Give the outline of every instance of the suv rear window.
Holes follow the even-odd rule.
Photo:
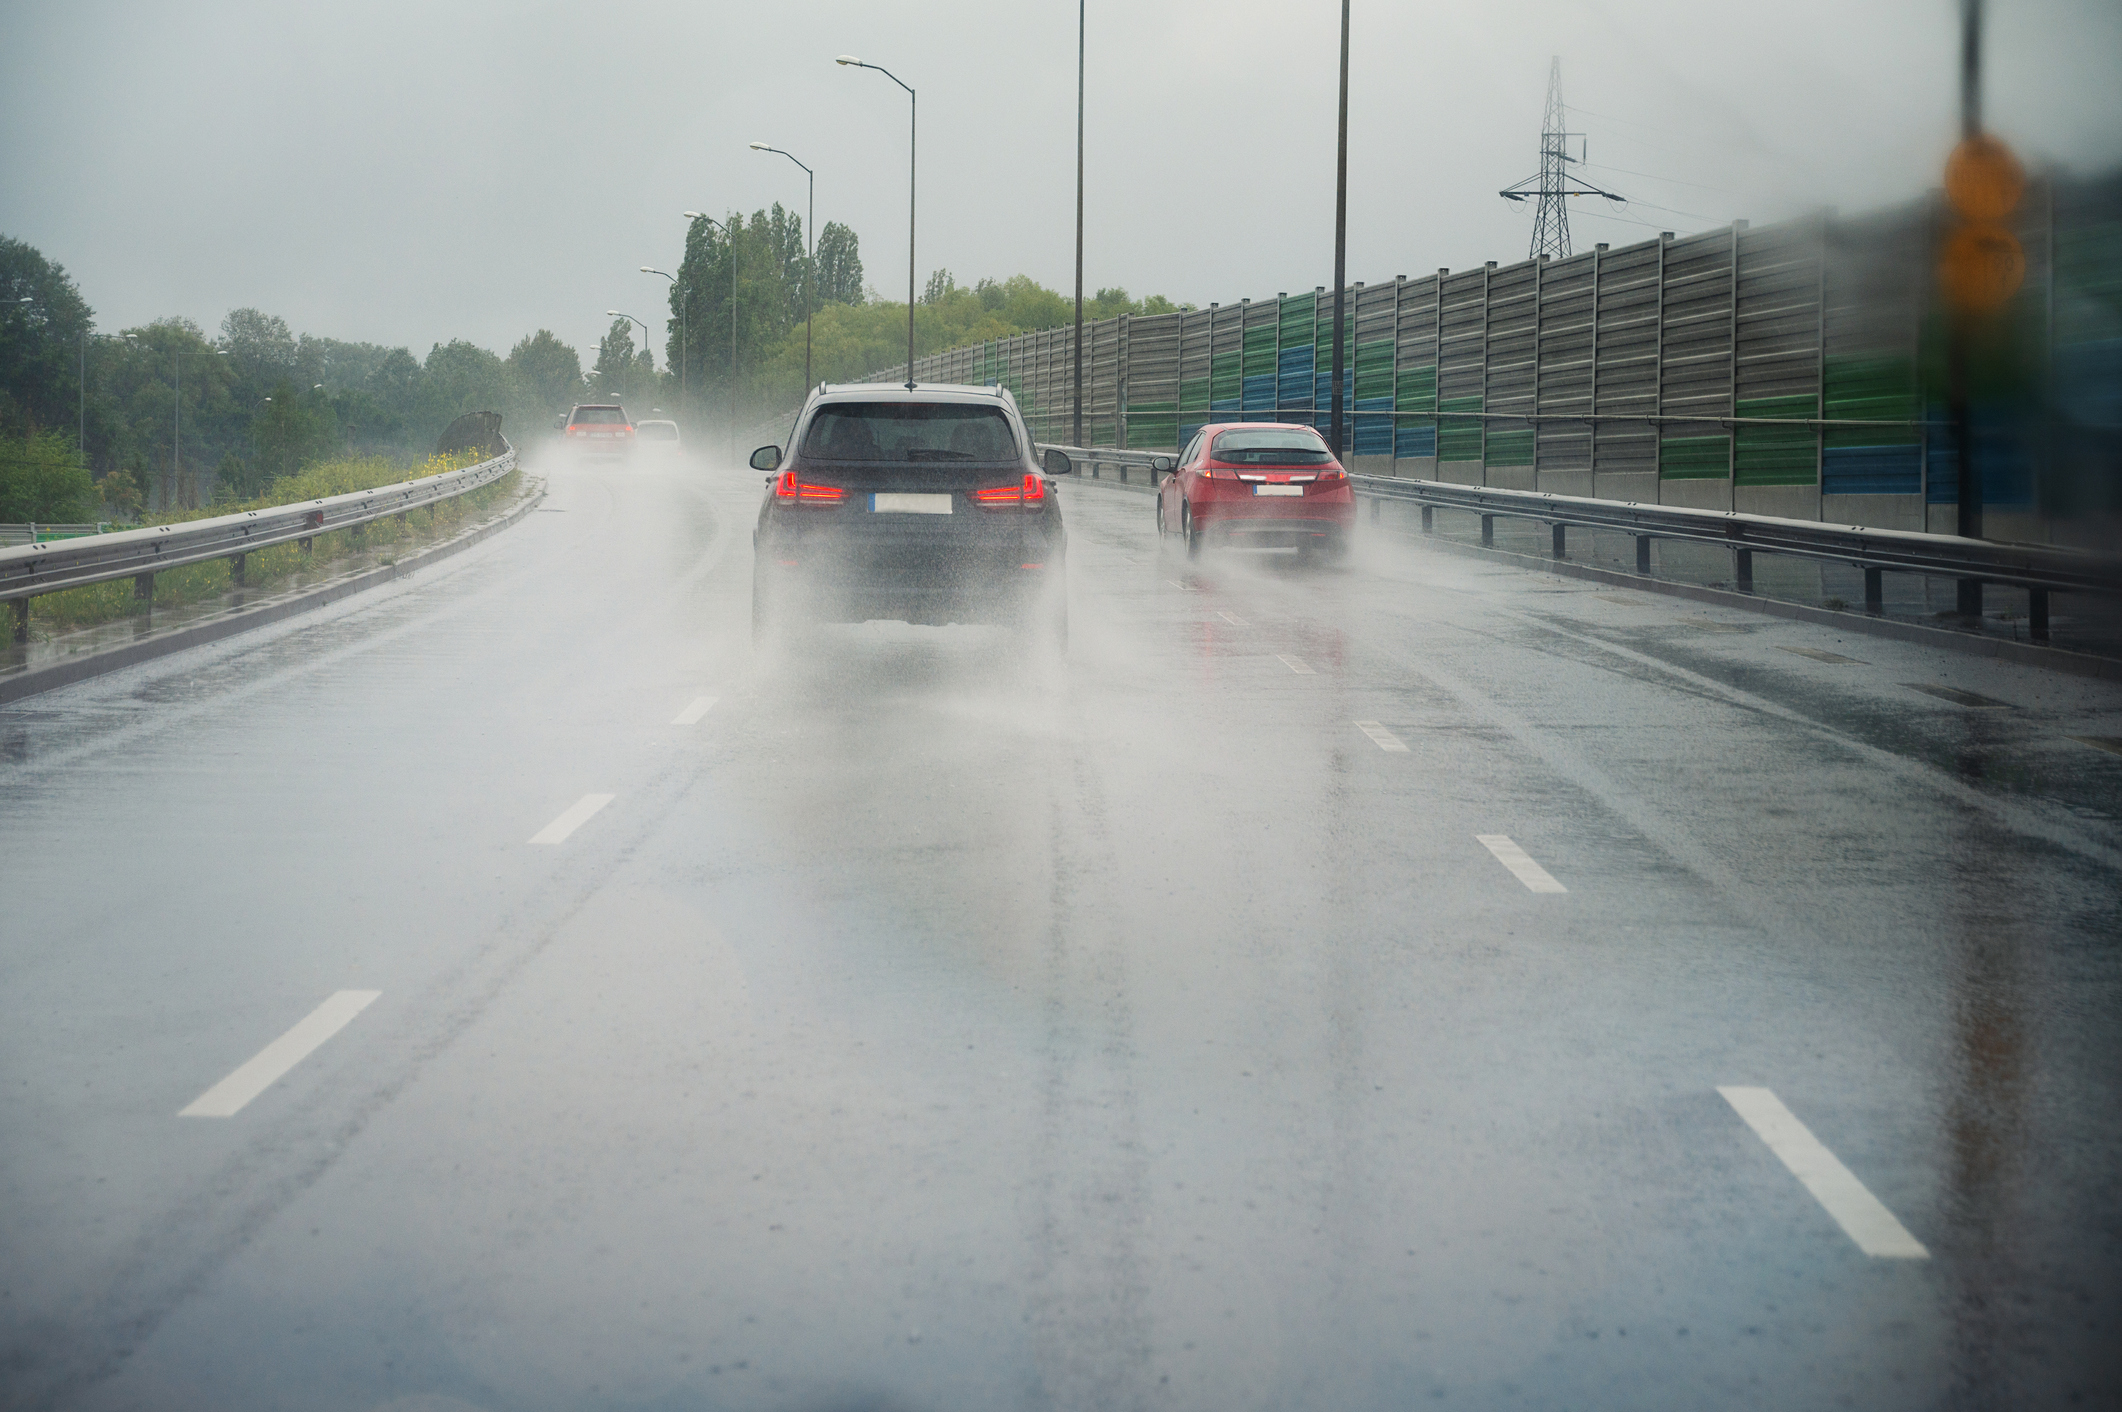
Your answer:
[[[624,424],[625,418],[622,408],[599,406],[594,407],[586,406],[576,408],[572,420],[574,425],[591,424]]]
[[[840,403],[821,408],[811,422],[801,453],[806,460],[862,462],[1004,462],[1018,460],[1018,447],[1007,416],[1001,407],[942,403]]]
[[[1213,459],[1229,464],[1272,466],[1300,466],[1323,465],[1332,458],[1322,439],[1310,431],[1286,429],[1224,432],[1216,438],[1210,454]]]

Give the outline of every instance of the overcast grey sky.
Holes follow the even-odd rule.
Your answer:
[[[687,210],[802,203],[801,172],[744,144],[774,141],[818,168],[818,215],[858,230],[870,282],[888,297],[905,296],[906,98],[887,79],[832,64],[845,51],[888,66],[922,91],[920,274],[946,266],[962,281],[1021,272],[1063,290],[1071,283],[1076,5],[1070,0],[861,0],[497,5],[438,0],[296,5],[213,0],[167,5],[9,0],[0,63],[0,228],[69,267],[107,329],[180,313],[212,329],[230,307],[254,304],[308,332],[413,347],[462,336],[500,351],[537,326],[591,344],[614,306],[660,323],[664,284],[635,270],[677,259]],[[1579,245],[1837,206],[1849,212],[1904,200],[1935,184],[1956,118],[1954,0],[1500,0],[1438,5],[1356,0],[1351,113],[1350,279],[1523,258],[1531,214],[1494,193],[1533,171],[1549,55],[1559,55],[1575,125],[1588,133],[1591,178],[1638,201],[1615,218],[1574,217]],[[1305,288],[1331,280],[1335,0],[1090,0],[1088,282],[1204,303]],[[1991,0],[1988,115],[2029,161],[2092,172],[2122,161],[2122,4],[2115,0]]]

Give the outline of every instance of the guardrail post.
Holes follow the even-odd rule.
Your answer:
[[[1867,566],[1863,568],[1864,588],[1864,609],[1867,614],[1875,616],[1883,616],[1883,569]]]
[[[1737,591],[1750,594],[1754,592],[1753,563],[1753,550],[1742,548],[1734,551],[1734,568],[1735,586]]]
[[[1420,526],[1422,534],[1431,536],[1434,532],[1434,507],[1426,504],[1420,507]]]
[[[1480,517],[1481,531],[1481,546],[1486,547],[1494,547],[1494,524],[1495,516],[1483,513]]]
[[[300,549],[305,553],[309,553],[313,552],[313,538],[305,536],[297,541]]]
[[[30,635],[31,606],[32,598],[24,597],[13,601],[13,624],[11,636],[13,642],[19,645],[28,644]]]
[[[1382,500],[1373,498],[1371,502],[1371,523],[1375,525],[1380,524],[1382,517]]]
[[[1648,535],[1634,535],[1636,574],[1647,577],[1651,574],[1651,562],[1653,537]]]
[[[1567,558],[1566,545],[1566,536],[1567,526],[1562,523],[1555,523],[1551,525],[1552,548],[1552,558],[1556,560],[1562,560]]]
[[[231,583],[233,587],[240,589],[246,586],[246,555],[238,553],[229,557]]]
[[[1963,578],[1957,581],[1957,610],[1962,617],[1978,619],[1983,615],[1983,580]]]
[[[2049,593],[2047,589],[2033,588],[2028,591],[2029,636],[2035,641],[2046,642],[2050,639],[2049,610]]]

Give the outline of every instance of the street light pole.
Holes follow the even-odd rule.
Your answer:
[[[181,377],[183,360],[191,356],[229,356],[226,350],[176,350],[173,355],[175,364],[175,394],[172,473],[165,499],[165,509],[173,509],[175,496],[181,484],[181,421],[182,399]]]
[[[649,326],[643,321],[634,316],[622,312],[615,309],[606,310],[607,316],[627,319],[633,323],[639,325],[643,331],[644,347],[646,347],[650,336]]]
[[[806,311],[806,351],[804,387],[806,398],[811,388],[812,362],[812,313],[813,303],[811,289],[815,263],[815,172],[792,154],[761,142],[754,142],[749,145],[755,150],[777,153],[788,158],[807,173],[809,190],[806,220],[807,248],[805,273],[803,282]]]
[[[915,89],[881,66],[866,63],[855,57],[842,55],[835,60],[839,65],[870,69],[882,73],[908,92],[910,100],[909,183],[909,277],[907,387],[910,392],[914,389],[915,307],[915,258],[917,167],[917,97]]]
[[[738,289],[737,257],[738,253],[737,228],[735,220],[725,224],[698,212],[688,211],[683,214],[690,218],[707,221],[710,225],[723,232],[728,241],[732,268],[731,313],[730,424],[729,432],[731,462],[736,463],[738,440],[738,364],[738,320],[737,311]]]
[[[1079,0],[1078,153],[1075,264],[1073,363],[1073,413],[1071,446],[1083,446],[1083,338],[1084,316],[1083,277],[1084,192],[1084,130],[1086,41],[1086,0]]]
[[[1330,388],[1329,446],[1337,459],[1343,455],[1343,391],[1346,368],[1345,269],[1348,133],[1349,56],[1350,44],[1350,0],[1342,0],[1341,13],[1337,168],[1332,358]]]
[[[137,340],[134,334],[93,334],[84,326],[81,342],[79,391],[79,430],[77,436],[77,458],[83,466],[87,466],[85,428],[86,348],[90,337],[106,339],[114,341]]]
[[[689,402],[687,371],[689,354],[686,313],[686,307],[689,301],[689,288],[678,282],[676,276],[656,268],[644,266],[639,268],[640,272],[660,275],[671,281],[677,293],[681,326],[681,376],[680,380],[681,404]]]

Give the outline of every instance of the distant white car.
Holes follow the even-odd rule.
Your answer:
[[[681,441],[679,428],[673,420],[644,420],[636,423],[636,444],[638,452],[672,454],[680,451]]]

